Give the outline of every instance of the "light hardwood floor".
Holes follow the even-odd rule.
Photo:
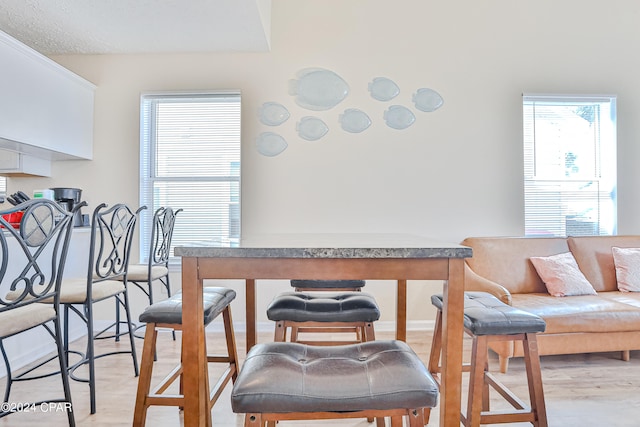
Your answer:
[[[629,362],[620,361],[618,353],[607,353],[561,356],[546,356],[542,358],[543,378],[549,423],[553,427],[637,427],[640,423],[640,351],[633,351]],[[97,414],[89,415],[88,385],[71,381],[73,405],[78,426],[124,426],[131,425],[137,381],[133,374],[131,357],[127,355],[118,355],[99,359],[97,363]],[[41,426],[54,427],[67,425],[66,416],[62,413],[38,411],[31,413],[18,413],[0,419],[0,426]],[[12,396],[13,403],[53,394],[60,395],[59,377],[16,385]],[[176,363],[179,357],[179,339],[173,342],[169,333],[162,333],[159,339],[158,360],[155,372],[159,378]],[[225,427],[242,426],[243,417],[232,413],[229,401],[230,386],[213,409],[213,425]],[[149,410],[147,427],[165,427],[182,425],[182,418],[177,408],[166,408],[154,407]],[[499,374],[500,379],[523,398],[527,397],[526,384],[522,359],[512,359],[508,374]],[[408,342],[426,362],[431,340],[431,333],[427,331],[409,331]],[[364,420],[329,421],[320,422],[283,422],[278,425],[295,427],[308,426],[339,426],[360,427],[373,426]],[[223,345],[222,334],[208,333],[208,345],[213,349]],[[244,336],[237,333],[239,358],[244,358]],[[100,341],[97,347],[103,351],[117,345],[112,341]],[[438,411],[436,407],[432,414],[429,426],[438,426]],[[392,333],[378,332],[377,339],[388,339],[392,337]],[[497,358],[492,354],[491,371],[497,371]],[[258,340],[264,342],[271,339],[271,334],[261,334]],[[491,398],[494,405],[502,404],[497,398]],[[136,340],[140,351],[142,346],[142,340]],[[74,343],[79,349],[82,343]],[[510,424],[516,426],[531,424]]]

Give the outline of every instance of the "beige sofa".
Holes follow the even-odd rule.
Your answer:
[[[546,331],[538,336],[539,351],[541,355],[621,351],[623,360],[629,360],[629,350],[640,350],[640,292],[618,292],[615,269],[611,247],[640,247],[640,236],[595,236],[590,237],[548,238],[490,237],[468,238],[461,243],[473,249],[473,257],[467,260],[465,275],[465,291],[484,291],[494,294],[506,303],[541,316],[547,323]],[[555,297],[550,295],[529,259],[535,256],[547,256],[572,251],[580,269],[596,291],[598,295]],[[499,356],[501,372],[507,372],[509,357],[522,357],[523,349],[518,342],[494,343],[491,347]]]

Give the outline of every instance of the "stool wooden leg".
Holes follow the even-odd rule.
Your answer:
[[[155,351],[155,346],[157,335],[157,331],[154,323],[147,324],[145,333],[138,384],[135,407],[134,412],[133,427],[142,427],[145,425],[148,406],[146,403],[147,396],[150,392],[152,373]]]
[[[274,341],[277,342],[284,342],[286,339],[286,327],[284,322],[282,321],[278,321],[275,325]]]
[[[223,312],[223,318],[225,333],[227,349],[227,353],[229,357],[229,364],[232,368],[233,372],[232,377],[232,383],[235,383],[238,373],[238,365],[237,360],[238,360],[236,344],[232,318],[231,312],[228,305]]]
[[[487,363],[488,353],[488,341],[487,336],[474,336],[473,339],[471,361],[471,368],[469,382],[468,403],[465,427],[476,427],[480,426],[480,422],[482,407],[484,385],[485,367]]]
[[[430,407],[425,407],[427,408],[423,408],[423,425],[427,425],[428,424],[430,419],[431,409]]]
[[[418,409],[414,409],[409,411],[408,418],[408,423],[409,427],[423,427],[429,422],[424,419],[424,411],[429,408],[420,408]]]
[[[487,381],[483,381],[483,387],[482,410],[485,411],[489,411],[490,409],[490,399],[489,388],[490,390],[489,384]],[[487,358],[484,368],[485,373],[489,371],[488,360],[488,355]]]
[[[403,417],[401,416],[391,416],[391,427],[403,427]]]
[[[261,414],[246,414],[245,417],[244,427],[264,427],[264,423],[262,420]]]
[[[433,334],[433,338],[431,347],[429,360],[428,367],[429,372],[436,378],[440,371],[440,361],[442,342],[442,311],[438,309],[435,321],[435,325]]]
[[[201,366],[201,373],[204,377],[205,386],[204,389],[207,390],[207,400],[209,403],[209,409],[206,413],[206,427],[212,427],[211,410],[211,404],[209,400],[210,386],[209,380],[208,365],[207,349],[206,340],[206,334],[205,332],[204,345],[204,366]],[[185,354],[184,347],[184,341],[182,341],[183,345],[181,350],[181,354]],[[181,373],[180,378],[183,378],[183,375]]]
[[[537,421],[534,425],[538,427],[547,427],[546,407],[544,398],[539,355],[537,345],[537,339],[536,334],[526,334],[523,343],[527,375],[529,387],[530,400],[531,408]]]
[[[363,329],[363,335],[360,339],[364,342],[371,341],[375,341],[375,336],[374,327],[372,322],[366,322]]]

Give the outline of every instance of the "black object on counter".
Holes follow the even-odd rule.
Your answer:
[[[77,188],[67,188],[58,187],[50,189],[54,191],[54,200],[58,202],[64,209],[70,212],[79,204],[81,203],[81,196],[82,190]],[[73,219],[73,227],[79,227],[83,226],[83,222],[81,209],[78,209],[75,213]]]

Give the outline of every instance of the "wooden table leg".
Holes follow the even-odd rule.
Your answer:
[[[257,342],[256,325],[257,320],[256,313],[256,292],[255,279],[247,279],[245,284],[246,314],[246,349],[247,353]]]
[[[449,279],[444,284],[443,294],[444,302],[442,317],[442,351],[440,420],[440,427],[460,427],[461,395],[462,371],[464,286],[464,259],[449,259]]]
[[[407,323],[407,280],[397,280],[397,298],[396,305],[397,303],[396,316],[396,339],[402,341],[406,341]]]
[[[208,391],[206,387],[206,377],[202,375],[207,365],[205,342],[202,281],[198,276],[197,258],[182,257],[182,290],[183,306],[193,308],[188,310],[183,310],[182,316],[183,326],[182,332],[183,350],[182,354],[184,394],[184,427],[205,427],[210,419],[208,404]]]

